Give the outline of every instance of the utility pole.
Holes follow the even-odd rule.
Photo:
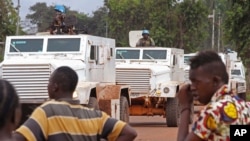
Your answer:
[[[107,7],[106,5],[107,11],[106,24],[106,37],[108,37],[108,18],[109,10],[108,6]],[[107,5],[108,5],[109,1],[109,0],[107,1]]]
[[[16,31],[16,35],[19,35],[19,27],[20,19],[19,15],[20,7],[20,0],[18,0],[18,4],[16,10],[17,8],[17,20]]]
[[[109,9],[107,12],[106,25],[106,37],[108,37],[108,15]]]
[[[212,28],[212,50],[214,50],[214,37],[215,23],[215,9],[213,7],[213,20],[212,25],[213,23]]]
[[[220,50],[220,30],[221,20],[221,16],[219,11],[218,18],[218,53]]]
[[[213,9],[212,13],[213,11],[212,15],[208,15],[208,18],[212,18],[212,37],[211,42],[212,50],[214,50],[214,37],[215,23],[215,10],[213,7]]]

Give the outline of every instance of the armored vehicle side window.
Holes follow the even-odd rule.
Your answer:
[[[99,52],[99,47],[95,45],[91,45],[90,52],[90,59],[93,60],[98,60]]]
[[[41,52],[43,47],[43,39],[11,39],[10,49],[9,52]]]
[[[231,71],[231,75],[235,75],[238,76],[236,75],[240,76],[241,75],[241,71],[238,69],[232,69]]]
[[[116,52],[116,59],[139,59],[140,55],[140,50],[131,50],[117,49]]]
[[[143,59],[166,59],[167,55],[167,50],[143,50]]]
[[[194,56],[184,56],[184,62],[185,64],[189,64],[190,63],[190,59]]]
[[[55,38],[51,39],[48,39],[48,43],[47,50],[49,52],[71,52],[80,51],[80,38]]]
[[[113,54],[113,48],[110,48],[110,55],[112,58]]]

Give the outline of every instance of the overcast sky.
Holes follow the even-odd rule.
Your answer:
[[[19,0],[20,2],[20,14],[21,20],[24,20],[26,15],[31,12],[29,9],[30,7],[34,5],[38,2],[46,2],[47,4],[47,6],[58,4],[60,4],[64,5],[68,7],[70,7],[71,10],[75,10],[81,12],[85,12],[83,13],[89,14],[91,15],[93,11],[94,11],[103,6],[104,2],[104,0]],[[18,0],[12,0],[14,4],[14,6],[17,6]]]

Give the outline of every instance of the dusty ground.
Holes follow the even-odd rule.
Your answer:
[[[135,141],[176,141],[177,137],[177,133],[178,129],[177,127],[167,127],[166,123],[166,119],[160,116],[149,117],[143,116],[131,116],[130,119],[130,123],[136,130],[138,134],[137,139],[136,137]],[[195,111],[199,111],[202,107],[203,106],[196,106],[195,109]],[[194,117],[195,119],[195,116]]]
[[[138,134],[138,135],[135,141],[175,141],[177,136],[177,132],[178,128],[168,127],[167,127],[165,118],[159,116],[153,117],[145,117],[135,116],[131,116],[130,119],[131,122],[130,123],[136,130]]]

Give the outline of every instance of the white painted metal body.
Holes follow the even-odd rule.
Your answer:
[[[115,40],[113,39],[87,35],[32,35],[28,36],[6,36],[4,60],[0,63],[0,71],[2,78],[10,81],[15,87],[20,97],[21,103],[41,103],[48,99],[47,86],[50,75],[55,69],[61,66],[68,66],[75,70],[79,77],[79,82],[76,91],[77,97],[81,102],[83,104],[87,104],[89,99],[90,90],[98,84],[109,85],[107,84],[115,85],[115,61],[114,56]]]
[[[242,61],[239,58],[237,52],[233,51],[229,51],[231,52],[223,53],[219,53],[219,55],[224,63],[226,67],[227,71],[229,75],[229,81],[228,85],[230,89],[232,89],[235,93],[239,94],[240,93],[246,93],[246,81],[245,72],[245,68]],[[189,59],[195,55],[197,53],[188,53],[190,54],[185,54],[184,53],[185,74],[186,72],[185,78],[188,78],[189,69],[188,59]]]
[[[179,84],[183,83],[184,79],[183,60],[183,50],[174,48],[156,47],[133,48],[129,47],[116,47],[116,80],[117,84],[125,84],[130,85],[131,89],[131,98],[142,97],[146,96],[153,97],[176,97],[177,88]],[[164,88],[169,89],[168,93],[164,92]]]
[[[219,54],[221,57],[226,66],[229,76],[229,88],[233,90],[234,92],[238,94],[242,93],[246,93],[246,83],[245,68],[243,64],[243,63],[238,56],[237,52],[233,51],[226,53],[219,53]]]

